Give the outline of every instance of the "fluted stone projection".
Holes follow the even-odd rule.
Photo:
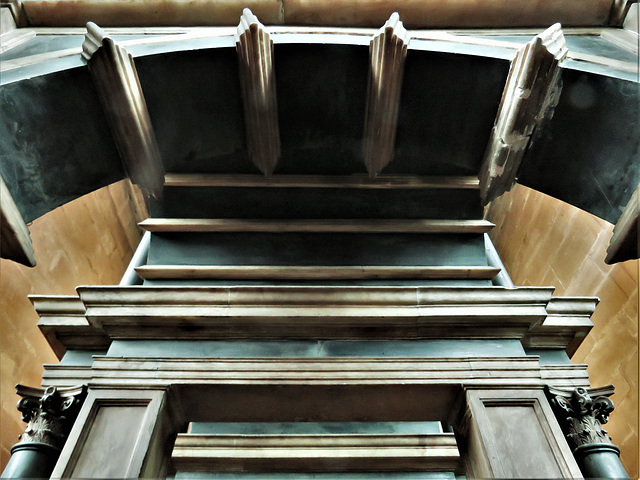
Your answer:
[[[615,27],[620,27],[622,26],[632,4],[638,3],[638,0],[614,0],[611,8],[608,26]]]
[[[399,17],[399,13],[395,12],[370,42],[369,54],[370,54],[363,146],[364,161],[371,178],[375,177],[393,159],[401,91],[407,48],[410,38]]]
[[[273,62],[273,43],[269,34],[250,9],[245,8],[237,28],[236,39],[236,46],[238,57],[240,78],[249,152],[253,163],[266,175],[270,175],[276,167],[281,151],[277,106],[275,74]]]
[[[562,389],[549,387],[547,392],[551,405],[576,459],[585,478],[629,478],[619,459],[620,450],[611,441],[610,437],[602,425],[608,422],[609,415],[614,409],[613,403],[608,397],[614,393],[614,387],[610,385],[602,388],[588,388]]]
[[[48,478],[51,474],[84,400],[87,394],[87,387],[83,385],[67,388],[58,388],[51,386],[46,389],[16,385],[16,393],[22,397],[17,406],[18,410],[22,413],[22,420],[27,423],[26,431],[20,437],[20,443],[13,446],[11,450],[12,456],[3,473],[1,478]]]
[[[632,259],[638,259],[640,255],[640,183],[631,197],[613,230],[613,234],[610,240],[605,261],[608,265]]]
[[[24,265],[32,267],[36,265],[30,233],[6,185],[0,176],[0,251],[1,257],[7,259],[15,261]]]
[[[511,189],[515,183],[520,164],[528,147],[535,128],[546,118],[551,117],[560,97],[561,87],[559,63],[566,57],[568,50],[560,24],[555,24],[537,36],[518,51],[512,62],[499,107],[480,171],[480,185],[482,201],[484,205]]]
[[[130,179],[148,193],[157,197],[161,195],[164,181],[164,171],[155,135],[135,66],[133,58],[126,50],[115,42],[101,29],[93,23],[88,22],[82,55],[87,62],[92,78],[107,118],[124,167]]]

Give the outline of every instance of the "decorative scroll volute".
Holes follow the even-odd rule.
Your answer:
[[[245,8],[237,28],[236,39],[236,46],[239,63],[239,70],[249,151],[253,163],[266,175],[270,175],[276,167],[281,152],[279,126],[278,122],[275,72],[273,62],[273,43],[268,32],[249,9]]]
[[[368,81],[363,146],[364,161],[370,176],[375,177],[393,158],[398,118],[402,82],[407,49],[410,38],[399,17],[399,13],[395,12],[370,42],[369,77]]]
[[[17,405],[18,410],[22,413],[22,420],[27,423],[26,431],[20,436],[21,443],[37,442],[47,444],[57,448],[62,448],[87,394],[87,387],[84,385],[76,387],[58,389],[54,387],[49,387],[45,389],[16,385],[16,391],[22,398]]]
[[[132,182],[139,185],[143,190],[157,197],[161,195],[164,181],[164,171],[155,135],[132,56],[96,25],[89,21],[83,47],[82,57],[86,60],[108,121],[125,169]]]
[[[549,398],[553,409],[572,449],[574,450],[585,445],[596,444],[612,444],[611,439],[602,426],[608,422],[609,415],[614,409],[613,402],[607,397],[613,394],[613,386],[596,389],[576,388],[572,391],[556,389],[549,389]]]
[[[546,118],[551,118],[560,96],[561,87],[559,63],[565,58],[568,51],[560,24],[555,24],[532,40],[519,50],[512,62],[480,172],[481,199],[485,205],[512,188],[516,181],[516,177],[523,157],[529,145],[534,129]]]

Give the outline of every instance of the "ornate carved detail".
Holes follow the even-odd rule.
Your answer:
[[[61,389],[54,387],[49,387],[45,389],[28,387],[18,385],[15,390],[22,398],[17,405],[18,410],[22,412],[22,420],[28,424],[24,433],[21,437],[21,442],[38,442],[47,443],[54,446],[61,447],[66,437],[86,395],[86,386]]]
[[[369,77],[368,82],[363,145],[364,161],[370,176],[375,177],[393,158],[404,66],[410,37],[399,18],[399,14],[395,11],[370,43]]]
[[[27,266],[34,267],[36,264],[30,233],[6,185],[0,176],[0,250],[2,258],[12,260]]]
[[[17,408],[22,414],[22,420],[28,424],[20,438],[22,443],[36,442],[48,444],[57,448],[62,448],[88,391],[86,385],[68,388],[49,387],[45,389],[16,385],[16,393],[24,398],[18,401]]]
[[[253,163],[266,175],[270,175],[276,167],[281,151],[277,106],[275,75],[273,63],[273,43],[267,31],[250,9],[245,8],[237,28],[236,39],[236,46],[239,62],[239,70],[249,150]]]
[[[590,389],[581,387],[570,390],[549,388],[548,392],[551,405],[572,449],[591,444],[612,444],[611,439],[602,426],[608,422],[609,415],[614,409],[613,402],[607,397],[613,394],[613,386],[596,389]]]
[[[560,96],[561,87],[559,63],[566,57],[568,51],[560,24],[555,24],[532,40],[519,50],[512,62],[480,172],[480,184],[482,203],[486,204],[513,188],[519,168],[535,128],[546,118],[551,118]]]
[[[125,169],[130,179],[148,193],[157,196],[161,196],[164,180],[164,171],[155,135],[135,66],[133,58],[126,50],[115,42],[95,24],[89,22],[81,56],[86,60],[108,121]]]

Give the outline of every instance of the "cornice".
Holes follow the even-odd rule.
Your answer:
[[[589,318],[595,307],[598,299],[585,297],[552,297],[553,287],[522,287],[511,289],[499,287],[342,287],[330,286],[150,287],[92,286],[78,287],[79,297],[31,296],[33,303],[41,317],[39,325],[59,357],[68,349],[106,349],[113,339],[172,339],[205,340],[240,339],[342,339],[346,340],[486,338],[519,339],[526,348],[557,348],[572,353],[593,326]]]

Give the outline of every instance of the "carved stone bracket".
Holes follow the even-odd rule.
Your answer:
[[[535,128],[546,118],[551,117],[560,97],[561,87],[559,63],[566,57],[568,50],[560,24],[555,24],[537,36],[518,51],[512,62],[502,97],[480,171],[480,185],[482,201],[484,205],[511,189],[515,182],[522,159],[528,148]]]
[[[637,3],[639,0],[614,0],[611,9],[608,24],[611,27],[620,27],[622,26],[632,4]]]
[[[28,229],[21,215],[15,202],[2,178],[0,176],[0,249],[1,257],[7,259],[12,260],[27,266],[32,267],[36,265],[31,237]]]
[[[404,66],[410,37],[399,18],[399,14],[395,11],[370,43],[369,76],[368,83],[363,145],[364,161],[370,177],[374,177],[393,159]]]
[[[81,56],[86,60],[108,121],[125,169],[132,182],[139,185],[143,190],[157,197],[161,195],[164,182],[164,171],[155,135],[135,66],[133,58],[126,50],[115,42],[95,24],[89,22]]]
[[[241,87],[249,150],[252,161],[265,175],[270,175],[276,167],[281,151],[277,106],[275,75],[273,60],[273,43],[267,31],[250,9],[245,8],[237,28],[236,39],[236,48],[238,56]]]
[[[639,184],[625,208],[613,230],[613,234],[610,240],[605,261],[608,264],[612,264],[638,258],[640,257],[640,184]]]
[[[29,443],[43,443],[61,449],[64,444],[87,393],[86,385],[67,388],[48,387],[47,389],[16,385],[16,391],[22,398],[17,405],[18,410],[22,413],[22,420],[28,424],[20,439],[20,444]]]
[[[572,449],[573,450],[592,444],[612,444],[611,439],[602,426],[608,422],[609,415],[614,409],[613,403],[608,397],[614,393],[613,385],[596,389],[579,387],[572,390],[552,388],[548,388],[548,395],[553,409]]]

